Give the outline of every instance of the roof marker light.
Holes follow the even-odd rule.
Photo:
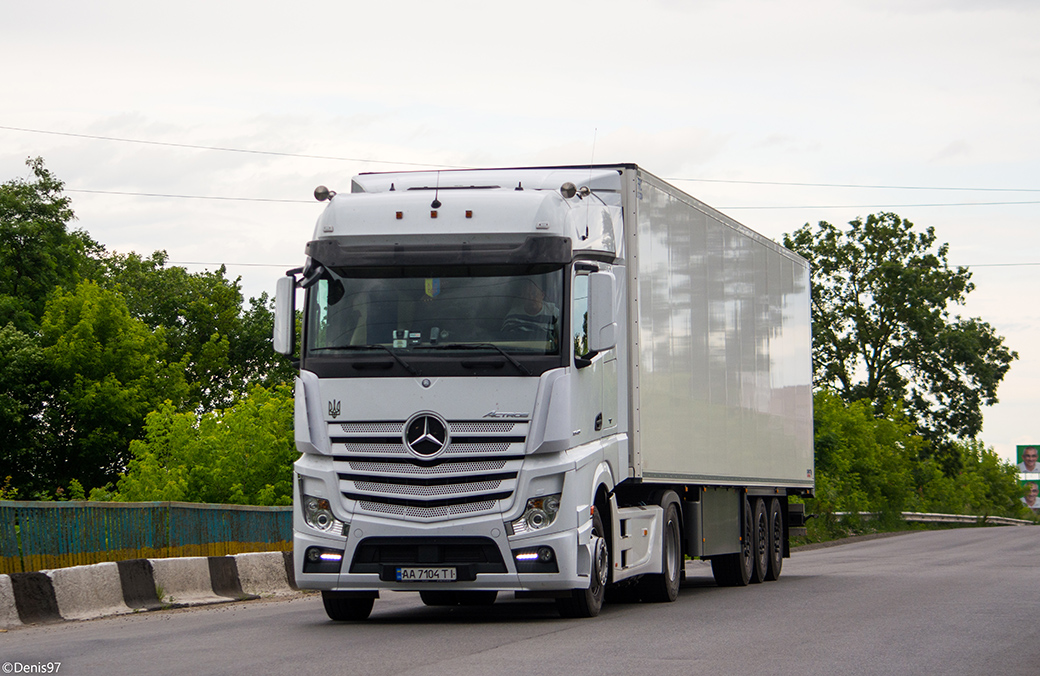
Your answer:
[[[471,219],[473,215],[473,214],[472,210],[466,210],[465,212],[465,216],[467,219]]]

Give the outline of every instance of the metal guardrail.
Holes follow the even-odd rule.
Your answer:
[[[959,523],[1009,525],[1021,526],[1030,525],[1036,525],[1035,521],[996,516],[956,515],[935,513],[901,512],[902,519],[909,522],[932,523]],[[853,516],[858,515],[865,519],[876,517],[878,513],[833,512],[834,516]]]
[[[217,556],[260,551],[292,551],[292,513],[290,507],[268,507],[202,504],[176,502],[121,503],[74,501],[62,502],[0,501],[0,573],[30,572],[47,569],[140,558],[164,558],[186,556]]]

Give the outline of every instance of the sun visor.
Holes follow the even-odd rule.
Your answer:
[[[455,243],[422,241],[389,245],[345,245],[334,239],[322,239],[309,242],[306,247],[306,254],[327,268],[345,271],[349,274],[350,269],[429,267],[453,266],[555,268],[571,262],[572,251],[570,238],[554,236],[528,236],[523,242],[501,243]]]

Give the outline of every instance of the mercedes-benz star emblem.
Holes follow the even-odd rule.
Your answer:
[[[447,424],[437,416],[430,414],[419,414],[411,419],[405,426],[404,435],[405,445],[414,453],[421,456],[432,456],[443,450],[448,445],[448,437]]]

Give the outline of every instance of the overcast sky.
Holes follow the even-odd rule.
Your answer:
[[[79,226],[114,252],[166,250],[172,261],[196,270],[225,263],[248,296],[271,290],[284,268],[299,265],[320,206],[311,196],[318,183],[344,192],[357,172],[444,166],[458,167],[634,162],[775,240],[809,221],[836,223],[887,209],[935,231],[950,247],[950,263],[972,266],[976,290],[959,313],[988,320],[1020,356],[999,390],[1001,403],[987,410],[982,439],[1010,460],[1016,445],[1040,441],[1040,93],[1040,4],[1032,0],[621,1],[512,3],[398,0],[394,2],[181,2],[0,0],[0,182],[27,175],[24,159],[39,155],[70,190]],[[769,183],[835,184],[902,188],[798,186]],[[206,150],[188,145],[271,153]]]

